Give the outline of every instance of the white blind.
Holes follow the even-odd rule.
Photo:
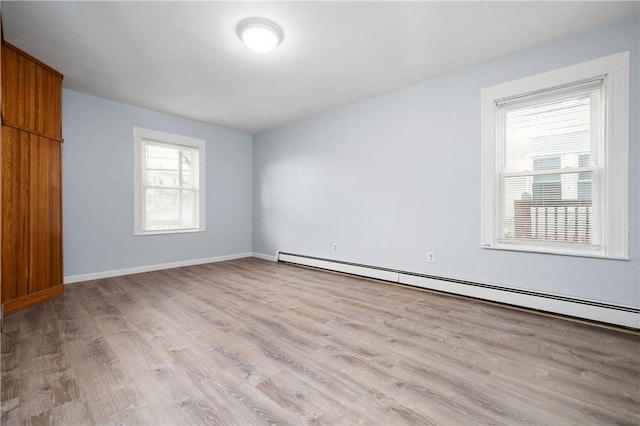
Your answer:
[[[584,244],[600,246],[602,236],[602,194],[599,176],[599,159],[597,138],[601,137],[603,122],[602,93],[604,85],[602,77],[593,80],[495,102],[500,113],[498,135],[502,139],[501,180],[501,225],[498,238],[502,240],[526,240],[557,244],[561,243]]]

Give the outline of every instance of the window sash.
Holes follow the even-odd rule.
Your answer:
[[[194,230],[198,229],[198,205],[198,190],[187,188],[182,189],[178,188],[148,188],[145,192],[144,215],[144,231],[150,232],[168,230]],[[161,200],[167,196],[172,197],[177,205],[174,211],[177,215],[177,218],[168,217],[163,220],[157,219],[152,219],[148,211],[149,203],[149,198],[155,199],[160,198]],[[190,217],[184,217],[185,211],[189,205],[185,202],[189,194],[192,201],[190,207],[191,212]],[[159,189],[162,192],[152,192]]]
[[[198,192],[197,178],[198,172],[197,168],[199,151],[197,147],[189,147],[177,144],[163,142],[147,139],[143,139],[142,144],[142,149],[144,153],[144,165],[142,181],[143,183],[142,206],[142,232],[167,231],[171,230],[176,231],[180,230],[185,231],[198,229]],[[161,190],[166,193],[176,192],[178,195],[175,199],[175,211],[178,217],[177,220],[166,219],[166,225],[159,225],[157,220],[150,220],[149,201],[150,190]],[[177,169],[153,169],[149,168],[149,147],[159,147],[168,150],[176,151],[178,155],[178,160]],[[169,172],[177,172],[178,176],[177,181],[177,185],[157,185],[149,184],[148,180],[149,170],[165,170]],[[190,171],[192,175],[192,186],[185,188],[181,159],[182,161],[182,152],[189,152],[191,155],[192,167]],[[191,210],[191,220],[185,222],[183,216],[185,199],[182,195],[183,192],[188,192],[192,194],[193,204]],[[151,194],[152,197],[156,198],[161,194]],[[165,213],[170,214],[174,212],[165,210]],[[185,223],[191,223],[190,227]]]
[[[156,187],[156,188],[189,189],[198,189],[198,171],[197,169],[199,153],[199,149],[195,147],[188,147],[175,144],[166,143],[150,140],[142,140],[143,147],[142,148],[145,153],[145,168],[143,178],[144,185],[149,188]],[[184,186],[184,176],[185,172],[180,161],[181,157],[179,153],[177,169],[153,168],[149,167],[149,158],[147,150],[150,147],[159,147],[180,152],[187,152],[191,154],[191,169],[188,170],[191,175],[191,186]],[[147,180],[149,170],[156,171],[160,171],[177,172],[178,176],[177,185],[149,184]]]
[[[579,174],[570,170],[561,170],[560,181],[540,182],[534,182],[535,175],[518,175],[501,179],[501,202],[499,226],[500,231],[495,237],[500,243],[534,240],[541,244],[553,245],[559,243],[563,245],[573,242],[582,246],[591,245],[594,250],[602,247],[602,215],[600,197],[600,193],[592,193],[590,198],[580,197]],[[514,178],[527,181],[526,186],[532,186],[533,191],[528,198],[513,199],[511,204],[507,204],[505,193],[509,184],[509,180]],[[567,198],[560,194],[552,193],[546,197],[536,197],[535,184],[553,184],[560,188],[568,180],[575,185],[574,191],[575,197]],[[594,188],[596,188],[600,173],[594,171]],[[506,213],[511,210],[511,214]]]
[[[603,94],[605,78],[599,77],[574,84],[548,88],[534,93],[496,102],[497,116],[498,176],[498,187],[499,205],[495,241],[501,244],[523,243],[551,247],[587,247],[594,250],[600,249],[602,242],[602,202],[593,192],[599,189],[593,182],[594,175],[598,174],[600,167],[591,159],[597,159],[601,143],[603,124]],[[523,115],[518,130],[522,132],[533,132],[529,149],[512,147],[515,162],[519,156],[535,154],[535,141],[543,140],[552,144],[554,153],[532,159],[529,167],[522,165],[520,170],[507,169],[507,113],[521,111]],[[556,121],[565,118],[571,120],[580,116],[580,100],[589,97],[589,102],[588,117],[588,128],[589,163],[584,165],[583,153],[577,156],[577,166],[562,166],[562,157],[576,155],[571,149],[572,141],[566,138],[571,134],[573,123],[566,125]],[[507,198],[507,185],[518,187],[515,178],[525,183],[531,201],[514,199],[513,191]],[[581,173],[591,173],[591,197],[578,197],[585,186],[579,186]],[[563,186],[566,178],[575,182],[575,197],[570,199],[565,198]],[[538,125],[550,128],[548,136],[542,131],[535,130]],[[575,101],[577,110],[562,103]],[[512,200],[513,206],[507,206],[507,200]],[[527,117],[527,109],[531,109],[531,115]],[[542,222],[538,222],[541,213],[543,217]],[[525,229],[519,233],[517,228]],[[512,143],[518,143],[516,138]],[[550,219],[553,226],[549,226]]]

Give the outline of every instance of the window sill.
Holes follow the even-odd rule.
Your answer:
[[[533,244],[511,243],[498,243],[494,246],[484,245],[480,247],[484,249],[508,251],[512,251],[532,253],[565,256],[608,259],[606,260],[612,260],[629,261],[629,257],[612,256],[602,253],[602,251],[597,249],[588,249],[578,250],[569,248],[545,247]]]
[[[147,231],[134,231],[134,236],[143,236],[160,235],[173,234],[194,233],[203,232],[205,231],[204,227],[199,229],[185,229],[169,230]]]

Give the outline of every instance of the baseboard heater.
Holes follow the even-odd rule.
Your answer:
[[[581,299],[520,289],[411,272],[338,260],[285,252],[277,252],[276,261],[307,266],[359,276],[387,281],[417,287],[465,296],[553,313],[611,324],[637,329],[640,329],[640,308]]]

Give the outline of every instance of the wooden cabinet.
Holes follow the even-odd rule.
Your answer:
[[[62,171],[61,103],[62,75],[16,48],[3,42],[2,49],[2,88],[1,193],[2,200],[0,245],[2,260],[0,265],[1,293],[4,314],[8,314],[64,293],[62,261]]]

